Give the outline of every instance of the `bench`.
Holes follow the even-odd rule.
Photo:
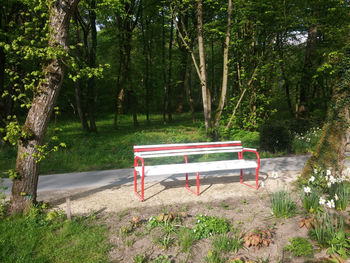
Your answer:
[[[134,146],[134,193],[144,202],[144,180],[145,176],[153,176],[171,174],[186,174],[186,188],[197,195],[200,195],[199,186],[199,173],[202,172],[221,171],[226,170],[240,170],[240,183],[255,189],[258,189],[258,176],[260,164],[260,157],[256,149],[247,148],[243,148],[240,141],[227,141],[223,142],[188,143],[174,144],[146,145]],[[188,163],[188,156],[193,155],[201,155],[221,153],[232,153],[237,153],[238,159],[203,162],[198,162]],[[171,157],[173,156],[184,156],[185,162],[176,164],[149,165],[145,165],[145,159],[149,158],[166,157]],[[256,170],[256,183],[254,187],[243,182],[243,169],[252,169],[252,168]],[[197,187],[196,192],[189,187],[188,180],[188,173],[196,173],[197,179]],[[251,152],[256,154],[256,160],[244,160],[243,157],[244,152]],[[138,191],[137,186],[137,179],[139,173],[141,180],[141,195]]]

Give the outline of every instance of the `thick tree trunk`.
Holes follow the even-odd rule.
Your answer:
[[[303,170],[302,175],[303,178],[308,178],[314,169],[320,167],[324,169],[328,169],[330,168],[335,172],[342,174],[343,164],[345,156],[346,145],[350,143],[350,117],[349,113],[350,89],[349,77],[350,75],[350,49],[345,60],[347,64],[344,64],[344,70],[337,86],[333,87],[333,93],[332,100],[329,106],[327,120],[324,125],[322,131],[322,135],[312,156],[308,160]]]
[[[61,59],[53,59],[43,69],[46,81],[41,83],[38,87],[38,91],[35,95],[24,125],[22,129],[26,132],[30,134],[30,138],[23,138],[18,141],[18,151],[16,165],[16,172],[19,177],[13,180],[12,192],[9,210],[11,214],[20,213],[29,208],[31,203],[36,201],[37,193],[37,188],[39,169],[39,164],[34,156],[38,152],[37,147],[40,147],[43,143],[50,117],[61,87],[64,75],[64,67]],[[49,45],[54,48],[58,45],[67,50],[68,48],[69,26],[71,14],[78,0],[56,0],[50,4],[50,19],[49,30],[51,39]]]
[[[203,19],[202,0],[199,0],[197,6],[197,18],[198,40],[198,44],[200,64],[200,77],[202,93],[203,108],[204,112],[205,125],[207,134],[209,134],[212,126],[211,121],[211,98],[210,91],[207,85],[207,76],[206,72],[205,53],[204,49],[203,28]]]
[[[222,83],[221,94],[214,122],[215,133],[215,137],[218,138],[219,134],[218,135],[219,124],[221,116],[224,106],[226,98],[227,93],[228,73],[228,58],[229,48],[231,29],[231,16],[233,7],[232,4],[232,0],[228,0],[228,11],[227,26],[225,42],[224,50],[223,65],[223,76]]]

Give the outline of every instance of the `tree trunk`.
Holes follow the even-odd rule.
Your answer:
[[[198,40],[198,44],[200,64],[200,77],[202,93],[203,108],[204,112],[205,125],[207,134],[209,134],[211,129],[211,98],[210,91],[207,85],[206,65],[205,60],[204,42],[203,35],[203,17],[202,4],[202,0],[198,0],[197,9],[197,18]]]
[[[82,88],[83,82],[78,79],[74,84],[75,88],[75,94],[77,109],[81,124],[82,124],[82,128],[84,131],[88,131],[89,129],[85,112],[83,105],[84,105],[83,100],[84,102]],[[81,62],[80,62],[83,57],[83,55],[82,48],[77,44],[81,42],[80,37],[80,33],[78,21],[78,17],[77,19],[78,14],[76,14],[75,19],[75,25],[76,29],[74,33],[75,40],[76,46],[76,58],[79,63],[79,66],[82,67]]]
[[[91,30],[91,47],[89,51],[88,58],[88,64],[90,68],[95,68],[96,66],[96,54],[97,42],[96,19],[96,11],[95,13],[96,5],[96,0],[91,0],[90,5],[89,14],[89,18]],[[88,114],[90,126],[90,131],[95,132],[97,132],[97,129],[94,115],[95,97],[95,78],[93,75],[92,77],[88,79],[87,86],[87,92]]]
[[[225,42],[224,50],[223,65],[223,76],[222,83],[221,94],[216,114],[214,122],[215,132],[215,136],[217,139],[219,135],[218,132],[219,124],[221,116],[224,106],[226,98],[227,93],[228,71],[228,58],[229,48],[231,29],[231,16],[233,7],[232,6],[232,0],[228,0],[228,11],[227,26]]]
[[[303,178],[308,178],[311,174],[314,168],[332,169],[333,173],[337,172],[342,175],[343,164],[345,156],[346,145],[350,143],[350,117],[349,112],[350,90],[349,76],[350,74],[350,49],[348,49],[344,60],[343,71],[340,76],[340,80],[336,86],[334,86],[333,91],[332,100],[329,106],[327,120],[324,125],[322,130],[322,134],[320,139],[313,154],[308,160],[303,170],[302,175]]]
[[[32,104],[27,116],[24,126],[22,127],[23,131],[30,134],[30,138],[23,138],[18,141],[18,151],[16,165],[16,172],[19,177],[13,180],[12,192],[9,210],[11,214],[17,213],[21,213],[27,210],[32,202],[36,202],[38,177],[39,171],[39,163],[33,154],[38,154],[37,147],[40,147],[43,143],[50,117],[61,87],[64,75],[64,65],[60,59],[52,59],[43,69],[46,81],[38,85],[38,92],[34,96]],[[51,39],[48,45],[54,48],[58,45],[67,50],[68,48],[69,28],[70,18],[73,11],[79,0],[57,0],[50,4],[50,15],[49,32]]]
[[[311,89],[312,84],[313,68],[315,64],[314,58],[315,48],[316,50],[317,37],[318,29],[316,25],[312,25],[308,31],[308,35],[305,54],[305,58],[300,86],[299,104],[297,113],[298,117],[304,117],[308,113],[310,104],[309,98],[309,94]]]

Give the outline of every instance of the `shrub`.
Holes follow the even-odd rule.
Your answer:
[[[288,245],[283,249],[286,251],[288,251],[293,252],[294,256],[300,257],[301,256],[313,257],[313,248],[311,243],[305,238],[300,237],[297,237],[289,239],[290,243],[290,245]]]
[[[291,198],[289,193],[283,190],[280,191],[272,194],[271,201],[272,207],[272,211],[275,217],[280,217],[287,218],[295,215],[296,209],[296,204]]]
[[[260,146],[262,150],[265,150],[273,153],[278,152],[290,151],[292,147],[292,136],[288,128],[284,123],[280,122],[267,122],[261,127],[260,134]]]
[[[209,237],[215,234],[224,234],[228,232],[229,230],[229,225],[226,220],[225,218],[218,218],[214,216],[198,215],[197,215],[195,219],[196,220],[196,224],[193,230],[195,236],[197,240]]]

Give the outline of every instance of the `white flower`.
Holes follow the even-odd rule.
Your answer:
[[[331,182],[328,182],[327,185],[330,189],[331,186]]]
[[[272,178],[277,179],[278,177],[278,173],[274,171],[272,174]]]
[[[338,177],[337,180],[338,183],[342,183],[343,179],[342,177]]]
[[[263,189],[265,187],[264,182],[260,182],[262,183],[260,184]]]
[[[311,193],[311,188],[307,186],[308,187],[304,187],[304,191],[306,194]]]
[[[212,233],[210,231],[210,236],[212,236]]]
[[[335,206],[334,200],[332,199],[327,202],[327,206],[330,208],[334,208]]]
[[[197,223],[200,223],[200,219],[198,219]]]
[[[339,198],[338,197],[336,193],[335,195],[335,199],[337,202]]]
[[[194,229],[194,234],[196,231],[196,229]]]
[[[329,170],[326,171],[327,176],[331,175],[331,171]]]
[[[320,205],[324,205],[326,201],[324,198],[320,197],[319,203]]]
[[[317,174],[318,173],[317,169],[314,169],[314,174]]]
[[[336,183],[336,178],[335,180],[334,176],[330,176],[330,178],[329,179],[332,184]]]
[[[314,176],[311,176],[309,180],[310,182],[314,182],[315,178]]]

